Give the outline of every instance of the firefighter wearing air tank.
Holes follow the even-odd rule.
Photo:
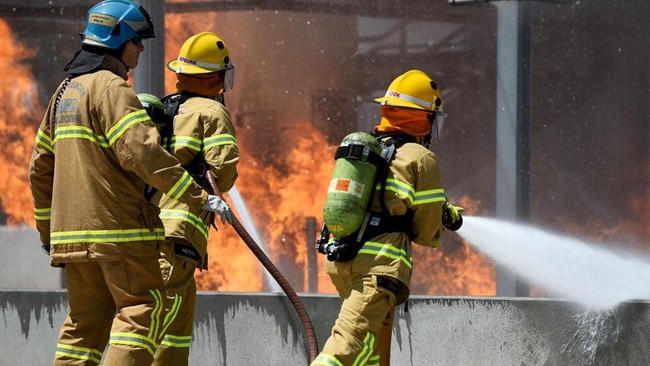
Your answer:
[[[371,135],[359,132],[346,136],[337,151],[335,168],[324,206],[324,223],[322,235],[317,244],[318,251],[327,255],[326,270],[343,301],[341,311],[321,352],[311,365],[389,365],[391,337],[394,307],[405,302],[410,295],[410,282],[413,264],[411,243],[433,248],[438,247],[445,228],[456,231],[462,222],[461,213],[463,209],[448,202],[443,187],[436,155],[427,148],[431,139],[436,136],[445,115],[442,110],[441,91],[433,80],[422,70],[409,70],[392,81],[383,97],[374,100],[380,105],[381,119]]]
[[[239,155],[234,126],[229,112],[223,103],[223,93],[233,87],[235,70],[225,43],[216,33],[202,32],[188,38],[181,47],[177,59],[170,61],[167,66],[178,77],[174,93],[163,98],[166,108],[176,99],[177,112],[173,119],[173,131],[165,132],[165,126],[160,126],[164,146],[179,160],[181,164],[197,181],[209,186],[204,174],[209,170],[216,178],[218,189],[222,192],[227,192],[232,188],[238,176],[237,167]],[[160,217],[164,223],[166,240],[161,247],[161,268],[168,290],[176,293],[183,298],[176,318],[169,328],[155,355],[153,366],[187,366],[192,335],[196,292],[194,273],[196,268],[207,269],[207,246],[209,229],[213,216],[210,212],[193,208],[158,191],[151,200],[161,208]],[[150,114],[162,113],[154,107],[157,103],[152,100]]]

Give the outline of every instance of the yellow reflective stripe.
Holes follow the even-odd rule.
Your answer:
[[[338,361],[333,355],[321,353],[317,357],[311,364],[311,365],[316,366],[345,366],[342,362]]]
[[[445,194],[443,189],[436,189],[430,190],[420,192],[416,192],[414,198],[413,205],[417,205],[436,202],[445,202],[446,200]]]
[[[209,231],[208,225],[205,224],[201,219],[201,218],[191,212],[185,210],[169,209],[161,209],[160,215],[159,215],[162,220],[180,220],[186,222],[191,225],[199,231],[207,240]]]
[[[161,336],[167,332],[167,329],[172,323],[175,319],[182,303],[182,297],[175,293],[174,298],[174,302],[171,309],[170,310],[167,314],[165,318],[163,323],[163,327],[161,332]]]
[[[169,347],[184,348],[189,348],[191,345],[192,336],[178,336],[167,334],[161,343],[161,345],[165,345]]]
[[[405,183],[393,178],[386,179],[386,185],[385,189],[388,191],[391,191],[395,193],[399,196],[407,199],[411,203],[413,203],[414,197],[414,189],[412,185]],[[381,189],[381,184],[376,185],[376,190]]]
[[[110,129],[106,134],[109,144],[113,145],[117,139],[123,135],[128,129],[135,124],[150,120],[150,118],[147,113],[143,108],[139,110],[135,111],[128,114],[117,122],[117,124]]]
[[[418,205],[436,202],[444,202],[446,199],[444,191],[442,188],[416,192],[412,185],[393,178],[386,179],[386,190],[396,193],[397,195],[406,199],[413,205]],[[381,184],[377,184],[375,188],[377,190],[381,190]]]
[[[34,210],[34,214],[35,220],[39,221],[43,221],[50,220],[51,218],[51,208],[47,207],[49,208],[35,208]]]
[[[80,126],[72,125],[74,126],[60,126],[56,128],[55,133],[55,143],[63,139],[85,139],[90,141],[100,146],[105,148],[109,147],[106,137],[101,135],[97,135],[91,128]]]
[[[200,152],[202,143],[201,140],[190,136],[172,136],[171,146],[175,149],[180,148],[187,148],[196,152]]]
[[[373,353],[375,338],[372,333],[368,332],[364,340],[364,346],[360,353],[354,361],[353,366],[362,366],[366,365]]]
[[[157,346],[153,340],[135,333],[115,332],[117,333],[111,333],[109,339],[109,344],[118,345],[125,345],[138,347],[146,349],[151,355],[153,357],[155,353]]]
[[[370,359],[366,364],[366,366],[370,366],[379,365],[380,363],[380,356],[378,355],[374,355],[374,356],[370,358]]]
[[[163,309],[163,302],[161,292],[157,289],[149,290],[149,292],[155,300],[154,304],[155,304],[154,308],[152,311],[150,320],[151,324],[150,323],[148,338],[153,340],[157,340],[163,334],[160,330],[160,322],[161,316]]]
[[[186,170],[183,175],[170,190],[166,193],[168,197],[175,199],[179,199],[183,194],[190,186],[193,181],[193,179]]]
[[[53,153],[54,153],[54,145],[49,135],[40,130],[38,130],[35,143],[40,146]]]
[[[229,134],[219,134],[211,136],[205,138],[203,143],[206,150],[213,147],[217,146],[230,145],[237,145],[236,139],[233,135]]]
[[[102,351],[95,349],[90,349],[90,348],[67,345],[68,344],[57,343],[56,349],[55,356],[67,357],[80,360],[91,361],[100,364],[102,356]]]
[[[359,252],[359,254],[367,254],[377,256],[383,256],[394,260],[398,260],[402,262],[410,268],[412,268],[412,259],[407,255],[406,251],[400,248],[396,248],[389,244],[385,243],[381,243],[368,241],[362,247]]]
[[[51,245],[85,242],[121,242],[164,240],[164,228],[158,228],[151,230],[144,228],[135,228],[137,229],[119,230],[92,230],[70,231],[62,231],[52,232],[51,237]]]

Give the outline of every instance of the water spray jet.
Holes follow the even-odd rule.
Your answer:
[[[466,216],[463,227],[458,231],[459,235],[475,248],[493,260],[525,278],[530,282],[549,292],[575,302],[592,311],[605,311],[625,301],[650,298],[650,260],[621,254],[578,239],[550,232],[531,226],[484,217]]]

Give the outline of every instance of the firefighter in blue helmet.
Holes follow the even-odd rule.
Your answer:
[[[91,7],[87,14],[80,50],[64,69],[67,75],[52,97],[38,130],[29,169],[29,180],[35,211],[36,226],[44,249],[49,254],[52,266],[65,267],[69,312],[61,327],[53,365],[103,365],[107,366],[150,365],[166,328],[174,317],[178,297],[167,295],[159,265],[159,247],[164,238],[164,230],[157,207],[146,200],[144,193],[146,183],[191,206],[217,212],[228,220],[232,214],[225,202],[202,189],[180,165],[178,160],[161,148],[157,131],[127,80],[129,70],[137,66],[139,54],[144,50],[142,40],[155,36],[152,22],[145,9],[134,2],[123,0],[106,0]]]
[[[413,266],[412,243],[433,248],[437,247],[446,228],[454,230],[460,226],[462,208],[449,203],[445,196],[436,155],[428,149],[430,139],[435,136],[444,116],[440,89],[427,74],[419,70],[409,70],[392,81],[383,97],[374,100],[380,105],[381,119],[372,134],[389,152],[393,148],[385,175],[378,181],[374,192],[365,213],[367,218],[357,231],[347,236],[319,245],[319,252],[327,255],[326,270],[343,301],[338,317],[321,352],[310,365],[315,366],[388,365],[390,361],[390,337],[393,321],[394,307],[405,302],[410,295],[410,282]],[[333,190],[331,185],[327,197]]]

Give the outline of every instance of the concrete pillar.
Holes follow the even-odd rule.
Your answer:
[[[164,68],[165,62],[164,58],[165,42],[165,36],[164,7],[160,1],[152,0],[141,0],[140,3],[149,13],[154,24],[154,29],[156,33],[156,38],[150,39],[144,41],[145,51],[140,55],[139,64],[133,72],[134,83],[134,88],[137,93],[144,92],[150,93],[160,97],[164,95]]]
[[[496,152],[496,216],[503,219],[528,221],[530,214],[529,202],[530,152],[530,72],[531,68],[530,41],[530,22],[531,6],[530,2],[508,1],[494,1],[498,13],[497,45],[497,71]],[[509,271],[497,265],[497,296],[528,296],[528,286]]]

